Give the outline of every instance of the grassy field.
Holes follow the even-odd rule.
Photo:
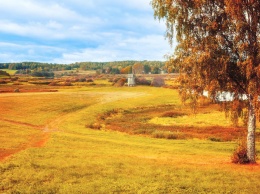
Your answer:
[[[10,74],[10,75],[14,75],[17,70],[13,70],[5,69],[1,69],[4,71]]]
[[[169,112],[172,107],[174,111],[187,110],[180,103],[177,91],[163,88],[143,87],[111,87],[102,80],[102,87],[97,86],[57,88],[58,92],[5,93],[0,95],[0,140],[1,144],[0,155],[0,193],[259,193],[260,183],[260,165],[236,165],[231,163],[230,157],[237,144],[236,140],[218,142],[212,141],[205,137],[178,139],[163,139],[144,133],[131,133],[129,129],[139,122],[141,127],[150,130],[157,125],[156,130],[162,130],[166,127],[178,127],[185,126],[194,130],[202,128],[206,130],[211,127],[225,129],[231,125],[225,118],[223,114],[214,107],[214,111],[208,111],[204,109],[195,117],[191,114],[180,115],[176,117],[162,117],[162,112]],[[119,122],[125,131],[121,132],[112,128]],[[89,128],[94,124],[101,125],[101,130]],[[100,117],[116,111],[101,121]],[[137,121],[135,117],[141,118]],[[161,109],[164,105],[166,109]],[[256,148],[260,148],[259,143]]]

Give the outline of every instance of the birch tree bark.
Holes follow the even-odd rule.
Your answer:
[[[248,115],[248,126],[247,143],[247,156],[251,164],[256,162],[256,156],[255,139],[255,135],[256,123],[256,119],[254,103],[253,104],[252,99],[249,100]]]

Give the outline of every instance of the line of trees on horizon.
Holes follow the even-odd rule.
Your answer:
[[[24,74],[30,74],[33,72],[51,72],[55,71],[78,70],[82,70],[86,71],[88,70],[92,70],[96,71],[100,73],[113,74],[126,74],[130,73],[141,74],[149,74],[147,73],[158,74],[163,71],[169,73],[173,73],[178,71],[176,69],[168,68],[166,62],[162,61],[132,61],[124,61],[102,62],[79,62],[68,64],[55,64],[51,63],[31,62],[27,62],[5,63],[0,63],[0,69],[17,70],[17,73]]]

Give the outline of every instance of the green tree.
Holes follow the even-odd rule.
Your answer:
[[[165,19],[167,28],[166,34],[171,44],[175,35],[179,45],[177,46],[175,61],[181,73],[181,83],[183,87],[182,93],[187,93],[183,96],[191,96],[196,102],[196,96],[200,95],[203,90],[207,90],[212,98],[215,98],[219,92],[225,91],[234,94],[234,103],[241,102],[240,95],[244,93],[247,97],[248,122],[247,126],[248,130],[247,139],[247,157],[251,163],[255,163],[256,159],[255,142],[256,116],[256,110],[258,107],[258,98],[260,91],[260,57],[259,53],[260,39],[260,0],[174,0],[152,0],[151,3],[153,7],[155,15],[158,19]]]
[[[147,64],[145,64],[144,67],[144,73],[147,74],[150,72],[151,72],[151,67]]]
[[[153,66],[151,69],[151,73],[154,74],[159,74],[160,72],[160,68],[157,66]]]
[[[120,70],[117,68],[112,68],[110,73],[113,74],[120,74]]]

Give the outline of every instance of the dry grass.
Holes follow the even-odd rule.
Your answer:
[[[230,163],[230,157],[235,147],[236,142],[216,142],[198,139],[178,140],[157,139],[104,130],[92,130],[84,126],[96,122],[99,117],[105,114],[105,121],[111,121],[111,126],[115,126],[114,119],[123,123],[130,128],[134,128],[134,121],[144,123],[155,117],[161,117],[163,113],[178,109],[180,105],[177,92],[169,89],[146,87],[124,88],[106,87],[77,87],[60,88],[57,93],[12,93],[0,95],[1,118],[0,131],[1,129],[0,141],[6,150],[19,148],[23,145],[29,145],[33,138],[42,137],[49,133],[48,141],[36,147],[32,145],[11,156],[0,163],[0,193],[258,193],[259,189],[260,169],[259,165],[240,166]],[[126,114],[131,117],[127,120],[121,117]],[[159,133],[155,129],[154,134]],[[177,118],[184,116],[180,114]],[[171,133],[167,136],[173,137]],[[185,113],[184,108],[181,113]]]
[[[217,110],[217,106],[205,107],[199,108],[201,113],[196,115],[192,114],[191,110],[177,105],[165,105],[163,106],[137,107],[133,109],[124,110],[124,109],[108,111],[98,117],[97,122],[101,125],[105,125],[107,129],[134,134],[150,136],[155,138],[178,139],[191,139],[195,138],[204,139],[208,139],[212,141],[229,141],[238,139],[245,134],[245,128],[241,127],[233,127],[231,122],[225,118],[225,114]],[[212,112],[207,111],[211,108]]]

